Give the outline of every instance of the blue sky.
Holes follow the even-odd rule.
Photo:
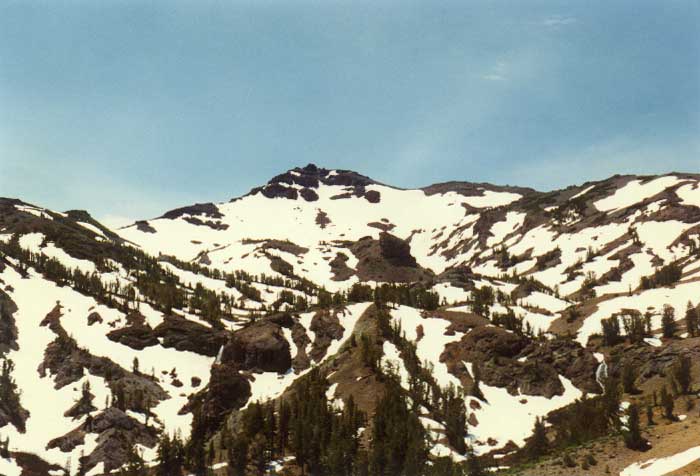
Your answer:
[[[13,196],[55,209],[86,208],[96,216],[152,217],[174,207],[195,202],[224,200],[241,194],[286,169],[311,162],[330,168],[350,168],[396,186],[416,187],[449,179],[524,185],[546,190],[620,173],[660,173],[672,170],[700,172],[700,4],[695,1],[587,1],[353,2],[299,1],[224,2],[202,1],[7,1],[0,2],[0,196]]]

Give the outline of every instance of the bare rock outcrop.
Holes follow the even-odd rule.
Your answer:
[[[225,345],[222,356],[222,363],[234,364],[241,370],[247,370],[259,372],[276,372],[281,373],[287,371],[291,366],[291,356],[289,344],[285,338],[279,325],[267,320],[260,320],[245,328],[238,330],[233,333],[229,342]]]
[[[83,458],[82,463],[85,468],[89,470],[101,462],[105,463],[104,468],[106,472],[119,468],[126,461],[129,450],[137,444],[152,448],[157,444],[158,433],[156,428],[147,426],[128,415],[120,409],[110,407],[94,417],[89,417],[79,426],[65,435],[49,442],[48,449],[58,448],[62,451],[67,452],[84,443],[85,437],[88,433],[98,433],[97,445],[91,453]]]
[[[386,232],[381,232],[379,239],[374,239],[370,236],[362,238],[350,246],[350,250],[358,260],[356,271],[358,277],[362,280],[389,282],[406,282],[429,281],[434,275],[429,271],[425,270],[419,266],[410,251],[410,246],[408,242]]]
[[[220,348],[227,341],[229,334],[227,331],[219,329],[213,329],[180,316],[174,315],[168,315],[154,330],[154,337],[159,338],[164,347],[173,348],[182,351],[190,351],[202,355],[214,357],[217,355]]]
[[[498,327],[483,326],[476,328],[464,335],[460,341],[449,343],[440,358],[459,373],[466,371],[458,364],[463,361],[474,363],[479,366],[482,381],[488,385],[506,388],[511,394],[540,395],[549,398],[563,394],[564,388],[559,376],[563,375],[580,388],[594,393],[600,390],[595,381],[595,373],[598,363],[591,353],[574,342],[562,340],[547,341],[540,343]],[[461,375],[463,380],[467,380],[466,375]]]

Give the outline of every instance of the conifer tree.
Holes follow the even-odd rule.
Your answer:
[[[686,329],[690,337],[695,337],[699,334],[700,326],[700,317],[698,314],[698,310],[688,301],[685,317]]]
[[[675,336],[677,329],[677,324],[675,320],[675,309],[669,305],[665,305],[663,310],[661,323],[662,327],[663,337],[668,338],[672,338]]]
[[[612,316],[607,319],[603,319],[601,322],[603,338],[603,344],[606,346],[614,346],[622,341],[619,320],[617,316]]]
[[[664,385],[661,390],[660,397],[661,405],[663,409],[665,418],[671,421],[676,420],[673,414],[674,408],[674,400],[672,395],[668,391],[666,386]]]
[[[626,446],[631,449],[638,451],[646,449],[647,443],[641,434],[639,407],[635,404],[630,404],[627,410],[627,427],[624,433],[624,438]]]
[[[245,476],[246,470],[248,463],[248,441],[246,435],[237,435],[234,439],[228,451],[228,476]]]
[[[127,452],[126,461],[119,474],[121,476],[147,476],[147,468],[142,457],[133,445],[130,445]]]
[[[289,405],[287,401],[283,400],[280,404],[278,423],[278,447],[283,454],[288,444],[290,425],[291,410]]]
[[[691,360],[688,354],[680,354],[671,368],[671,375],[681,394],[686,394],[690,393],[692,381],[691,368]]]
[[[647,404],[646,409],[647,422],[647,426],[652,426],[655,424],[653,420],[653,407],[649,404]]]
[[[443,409],[446,433],[447,438],[451,446],[460,454],[464,454],[466,451],[465,439],[467,435],[467,425],[466,408],[464,400],[454,387],[450,385],[443,394]]]
[[[156,467],[156,476],[170,476],[175,475],[179,476],[182,472],[184,453],[183,445],[179,435],[176,433],[172,438],[167,435],[167,433],[163,433],[158,443],[157,452],[158,463]]]
[[[480,369],[477,363],[472,364],[472,379],[473,381],[470,394],[476,398],[481,399],[479,400],[485,401],[485,398],[480,388]]]
[[[14,362],[10,359],[6,359],[2,361],[2,366],[0,370],[0,401],[6,412],[8,412],[11,418],[11,423],[21,432],[25,432],[25,427],[24,420],[18,416],[22,410],[20,399],[21,393],[16,384],[12,374],[14,370],[15,366]]]
[[[535,423],[532,436],[528,442],[527,447],[527,452],[531,458],[536,459],[546,454],[548,450],[549,444],[543,419],[537,417]]]
[[[486,473],[476,455],[470,446],[467,451],[467,457],[466,461],[467,473],[468,476],[486,476]]]
[[[425,431],[415,412],[410,411],[400,386],[395,377],[389,376],[387,389],[384,395],[377,405],[373,429],[369,459],[369,475],[374,476],[392,475],[419,476],[423,470],[427,457],[426,439]]]
[[[634,394],[638,392],[635,386],[636,377],[636,373],[633,366],[630,362],[625,362],[622,368],[621,375],[622,379],[622,383],[624,392],[630,394]]]

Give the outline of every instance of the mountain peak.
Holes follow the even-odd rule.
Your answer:
[[[261,194],[269,198],[280,198],[295,199],[300,196],[307,201],[316,201],[318,197],[317,189],[322,185],[343,187],[342,196],[362,196],[366,194],[365,187],[379,182],[351,170],[335,169],[327,169],[310,163],[303,167],[295,167],[270,179],[265,185],[252,189],[249,195]]]

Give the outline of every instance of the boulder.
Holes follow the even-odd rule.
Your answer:
[[[160,338],[164,347],[173,348],[182,351],[190,351],[199,354],[213,357],[217,356],[220,347],[225,344],[229,336],[227,331],[219,329],[213,329],[180,316],[174,315],[169,315],[154,329],[154,336]]]
[[[249,370],[257,372],[275,372],[282,373],[287,371],[291,366],[291,356],[289,344],[283,334],[280,326],[268,320],[260,320],[245,328],[235,331],[232,335],[230,341],[224,346],[221,362],[235,364],[240,370]]]
[[[142,324],[137,324],[115,330],[108,333],[107,336],[110,340],[114,341],[132,348],[136,350],[142,350],[147,347],[158,345],[159,343],[150,326]]]
[[[310,355],[315,361],[320,362],[326,354],[328,348],[333,340],[338,340],[342,338],[344,333],[344,329],[341,325],[336,313],[328,310],[321,310],[314,315],[311,321],[310,330],[314,332],[315,337]]]

